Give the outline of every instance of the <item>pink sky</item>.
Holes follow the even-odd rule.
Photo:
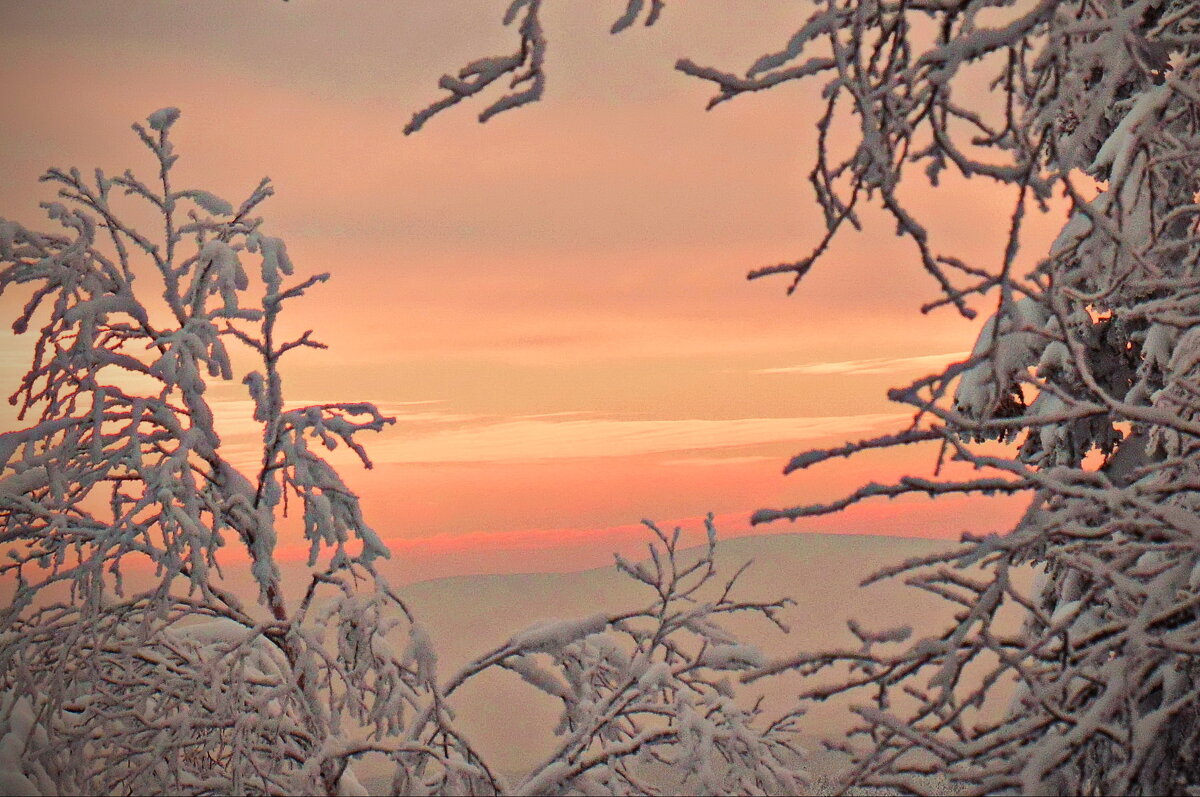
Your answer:
[[[262,211],[302,272],[331,271],[334,278],[289,319],[297,330],[312,326],[331,350],[297,356],[285,375],[292,400],[376,400],[401,422],[368,445],[379,465],[372,473],[345,466],[374,527],[391,543],[404,578],[471,572],[584,567],[599,564],[604,550],[632,545],[631,528],[642,516],[691,525],[712,510],[728,534],[745,534],[750,511],[832,498],[863,481],[931,469],[935,452],[919,448],[781,477],[787,457],[803,448],[865,437],[899,422],[884,391],[963,355],[976,329],[947,311],[920,316],[935,287],[880,216],[867,214],[868,232],[839,242],[793,297],[784,296],[785,280],[745,282],[747,269],[806,254],[821,221],[804,178],[811,159],[813,87],[791,86],[702,113],[708,89],[670,69],[678,55],[737,69],[781,42],[804,11],[790,2],[760,2],[751,16],[715,0],[670,4],[659,27],[608,37],[615,4],[549,3],[550,84],[542,104],[477,125],[478,106],[456,108],[410,139],[400,133],[412,112],[437,96],[436,78],[467,60],[511,48],[511,32],[498,26],[504,3],[280,0],[91,3],[0,0],[0,80],[6,88],[6,111],[0,122],[0,214],[40,227],[38,175],[50,165],[149,170],[129,123],[167,104],[184,110],[175,135],[183,178],[235,201],[267,174],[278,190]],[[1001,529],[1017,504],[961,501],[879,503],[828,521],[772,526],[766,532],[810,530],[944,536]],[[926,212],[939,249],[994,266],[1008,214],[1005,197],[950,181],[942,192],[913,195]],[[243,388],[236,383],[215,389],[233,447],[248,445]],[[0,339],[0,378],[7,394],[24,368],[24,345],[6,332]],[[24,297],[5,295],[0,308],[9,319]]]

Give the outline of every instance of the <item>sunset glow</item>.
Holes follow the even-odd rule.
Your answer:
[[[978,327],[947,310],[918,314],[936,289],[880,215],[865,214],[865,233],[840,240],[791,298],[784,279],[746,282],[746,270],[806,255],[822,225],[807,183],[815,86],[788,88],[702,112],[709,89],[670,70],[677,55],[742,67],[804,13],[785,1],[758,5],[754,21],[740,20],[716,0],[672,7],[670,37],[662,26],[609,39],[610,7],[555,3],[552,79],[544,102],[479,126],[470,107],[440,117],[414,138],[400,134],[410,114],[436,96],[436,77],[468,57],[510,46],[496,6],[460,0],[430,3],[245,0],[234,7],[220,2],[92,4],[0,0],[0,77],[9,95],[0,129],[0,212],[31,227],[45,227],[36,202],[51,198],[36,179],[49,166],[151,169],[127,125],[164,105],[183,109],[175,134],[185,178],[236,202],[266,174],[278,192],[262,209],[270,233],[283,237],[300,272],[330,271],[333,279],[291,310],[287,333],[312,329],[329,350],[298,354],[284,372],[294,402],[372,400],[398,422],[366,443],[376,467],[365,471],[340,450],[334,456],[406,581],[460,573],[577,569],[604,563],[609,551],[641,548],[641,517],[698,531],[710,511],[725,535],[810,531],[944,537],[1002,529],[1018,509],[1014,502],[956,499],[870,503],[834,519],[749,528],[751,511],[834,499],[863,482],[932,471],[938,450],[921,447],[834,463],[785,478],[781,468],[793,453],[901,428],[907,417],[886,400],[886,391],[967,356]],[[993,258],[1007,226],[1008,199],[949,181],[936,197],[914,199],[928,208],[939,246],[964,258]],[[211,388],[225,443],[248,469],[255,465],[247,395],[237,380]],[[0,339],[0,380],[7,396],[28,364],[28,342],[6,331]],[[27,296],[0,297],[2,313],[10,321]],[[305,556],[298,538],[281,543],[282,558]],[[0,422],[7,431],[19,422],[6,405]]]

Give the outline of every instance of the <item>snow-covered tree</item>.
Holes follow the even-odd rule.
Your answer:
[[[815,117],[819,141],[810,178],[827,228],[806,258],[755,269],[750,278],[790,272],[794,287],[845,227],[858,227],[861,210],[873,203],[889,213],[941,293],[922,310],[947,306],[973,320],[980,305],[991,305],[970,358],[889,394],[915,410],[911,425],[897,433],[795,457],[788,472],[875,448],[940,443],[942,455],[975,467],[975,477],[909,476],[893,484],[870,484],[834,503],[757,512],[755,523],[825,514],[864,500],[908,493],[1030,493],[1033,501],[1019,523],[1005,535],[969,536],[954,552],[893,570],[956,606],[956,618],[941,635],[905,644],[901,633],[859,631],[862,649],[796,656],[758,671],[813,670],[850,663],[857,673],[840,688],[872,695],[873,702],[858,709],[864,725],[845,747],[852,755],[851,781],[920,791],[920,773],[940,770],[971,790],[1040,793],[1177,793],[1200,788],[1200,306],[1200,2],[1181,0],[820,0],[803,26],[780,34],[781,46],[739,74],[681,59],[676,68],[717,87],[710,106],[798,79],[821,81],[823,105]],[[913,185],[935,186],[948,170],[1013,196],[1008,241],[993,267],[939,251],[931,226],[908,199]],[[481,119],[540,98],[545,82],[541,0],[514,0],[504,20],[520,28],[514,54],[478,60],[439,82],[447,97],[412,118],[410,133],[432,115],[509,77],[513,90],[488,106]],[[1060,236],[1028,274],[1015,265],[1028,214],[1064,212]],[[656,21],[665,3],[630,0],[613,30]],[[1041,574],[1033,594],[1013,574],[1031,566]],[[1017,632],[1004,626],[1006,606],[1026,618]]]
[[[740,602],[716,580],[714,531],[699,557],[678,551],[678,537],[657,531],[649,562],[617,565],[654,593],[641,609],[544,624],[524,631],[441,681],[428,634],[375,566],[389,552],[364,520],[359,502],[322,452],[345,444],[370,468],[358,436],[393,422],[368,402],[296,406],[285,401],[280,360],[298,347],[321,347],[310,332],[286,339],[278,322],[283,308],[329,276],[296,277],[283,240],[269,236],[255,211],[273,192],[265,178],[237,207],[208,191],[177,186],[171,131],[180,111],[166,107],[133,128],[154,158],[155,179],[51,169],[44,177],[63,200],[42,205],[61,231],[44,234],[0,218],[0,291],[22,292],[28,300],[13,326],[18,335],[34,332],[33,361],[12,399],[32,426],[0,435],[0,579],[13,590],[0,612],[0,784],[7,793],[64,794],[363,793],[351,763],[369,752],[392,761],[394,793],[557,793],[574,790],[645,794],[653,766],[667,765],[678,783],[708,791],[794,792],[793,712],[771,717],[735,699],[735,676],[765,661],[718,623],[726,614],[756,614],[776,623],[784,602]],[[454,726],[453,694],[476,675],[501,667],[563,702],[558,752],[515,784],[505,783]],[[262,448],[252,469],[224,448],[210,387],[240,378],[250,397]],[[299,585],[282,579],[276,548],[288,509],[301,516],[310,572]],[[249,569],[253,594],[240,594],[228,572]]]
[[[285,404],[279,365],[282,357],[298,347],[321,347],[308,332],[293,340],[281,340],[277,323],[283,307],[329,276],[296,278],[283,240],[267,235],[254,211],[273,191],[265,179],[237,207],[208,191],[176,186],[171,130],[180,112],[166,107],[133,128],[155,159],[155,179],[51,169],[44,176],[63,200],[42,205],[63,231],[48,235],[0,220],[0,290],[26,289],[29,300],[13,325],[19,335],[38,323],[32,366],[12,399],[35,424],[0,436],[0,526],[6,557],[0,576],[16,588],[11,603],[0,610],[0,742],[6,767],[45,793],[334,792],[350,755],[369,750],[475,762],[469,748],[443,723],[418,736],[402,735],[408,713],[437,703],[437,689],[423,669],[384,638],[404,618],[402,606],[373,568],[388,553],[362,516],[357,499],[319,451],[344,443],[371,465],[356,436],[393,422],[367,403],[293,407]],[[224,453],[206,383],[234,379],[235,346],[257,361],[244,375],[261,433],[261,463],[246,477]],[[286,596],[275,554],[279,518],[289,495],[301,510],[312,575],[300,595]],[[232,545],[248,557],[257,595],[237,595],[223,579],[221,549]],[[160,226],[153,233],[127,220],[147,207]],[[453,777],[487,778],[486,771],[455,768]]]

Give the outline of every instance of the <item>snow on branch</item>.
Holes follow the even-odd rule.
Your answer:
[[[548,43],[539,17],[544,0],[512,0],[503,18],[503,25],[517,24],[519,39],[517,50],[510,54],[481,58],[466,64],[455,75],[445,74],[437,83],[448,95],[415,113],[404,129],[406,136],[416,132],[433,116],[486,89],[506,77],[511,92],[500,97],[479,114],[479,122],[485,122],[497,114],[538,101],[542,97],[546,81],[544,65]],[[617,34],[632,26],[641,18],[647,27],[656,23],[665,5],[665,0],[652,0],[647,10],[645,0],[627,0],[626,11],[612,24],[611,33]]]
[[[741,643],[720,621],[735,614],[755,614],[785,630],[778,613],[792,601],[744,601],[734,598],[736,583],[745,566],[727,581],[718,578],[716,531],[708,517],[709,544],[699,551],[680,550],[678,528],[672,534],[645,520],[653,538],[647,561],[634,563],[617,556],[617,569],[651,591],[647,605],[631,611],[539,623],[512,636],[506,643],[471,662],[448,680],[441,693],[448,697],[470,679],[493,667],[511,671],[532,687],[562,702],[555,750],[513,786],[513,794],[597,793],[650,794],[658,789],[645,766],[654,763],[668,767],[672,788],[704,793],[791,794],[806,782],[799,770],[800,754],[795,742],[797,711],[770,711],[736,692],[732,680],[737,674],[765,662],[759,650]]]

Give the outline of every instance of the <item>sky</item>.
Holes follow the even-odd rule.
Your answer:
[[[329,350],[298,353],[284,369],[286,396],[297,403],[373,399],[399,422],[366,443],[377,467],[367,472],[345,460],[343,474],[363,499],[367,519],[391,547],[402,580],[471,573],[582,569],[640,544],[640,518],[694,530],[709,511],[727,536],[748,533],[750,512],[836,498],[864,481],[932,471],[936,449],[882,452],[784,477],[781,468],[795,452],[897,429],[906,416],[885,392],[966,355],[978,328],[947,310],[919,314],[937,289],[880,214],[865,214],[865,232],[840,239],[791,297],[784,278],[746,282],[747,270],[806,255],[822,227],[808,184],[819,86],[788,85],[704,112],[709,88],[671,69],[679,56],[736,70],[783,43],[807,13],[801,3],[762,0],[748,13],[718,0],[671,2],[658,26],[607,34],[624,3],[548,3],[544,20],[550,42],[547,95],[541,103],[477,124],[484,102],[465,103],[435,118],[415,137],[401,134],[412,113],[437,98],[436,78],[475,58],[512,50],[515,33],[499,24],[505,3],[485,1],[194,0],[188,3],[0,0],[0,78],[7,96],[0,126],[0,216],[46,228],[37,204],[52,195],[36,178],[51,165],[149,173],[151,166],[128,125],[167,105],[183,110],[174,132],[180,181],[238,202],[267,174],[278,191],[261,209],[268,232],[284,238],[300,272],[330,271],[333,279],[296,305],[286,323],[297,332],[312,327]],[[942,537],[1003,529],[1020,507],[1010,501],[947,499],[873,503],[835,518],[757,528],[754,532],[827,531]],[[1009,210],[1005,196],[949,179],[940,190],[912,193],[941,250],[989,267],[999,260]],[[247,397],[238,381],[213,388],[229,449],[253,462]],[[10,393],[28,361],[28,343],[6,331],[0,332],[0,384]],[[0,296],[0,314],[11,319],[25,296]],[[283,556],[301,555],[298,540],[284,538]],[[6,406],[0,424],[19,424]]]

